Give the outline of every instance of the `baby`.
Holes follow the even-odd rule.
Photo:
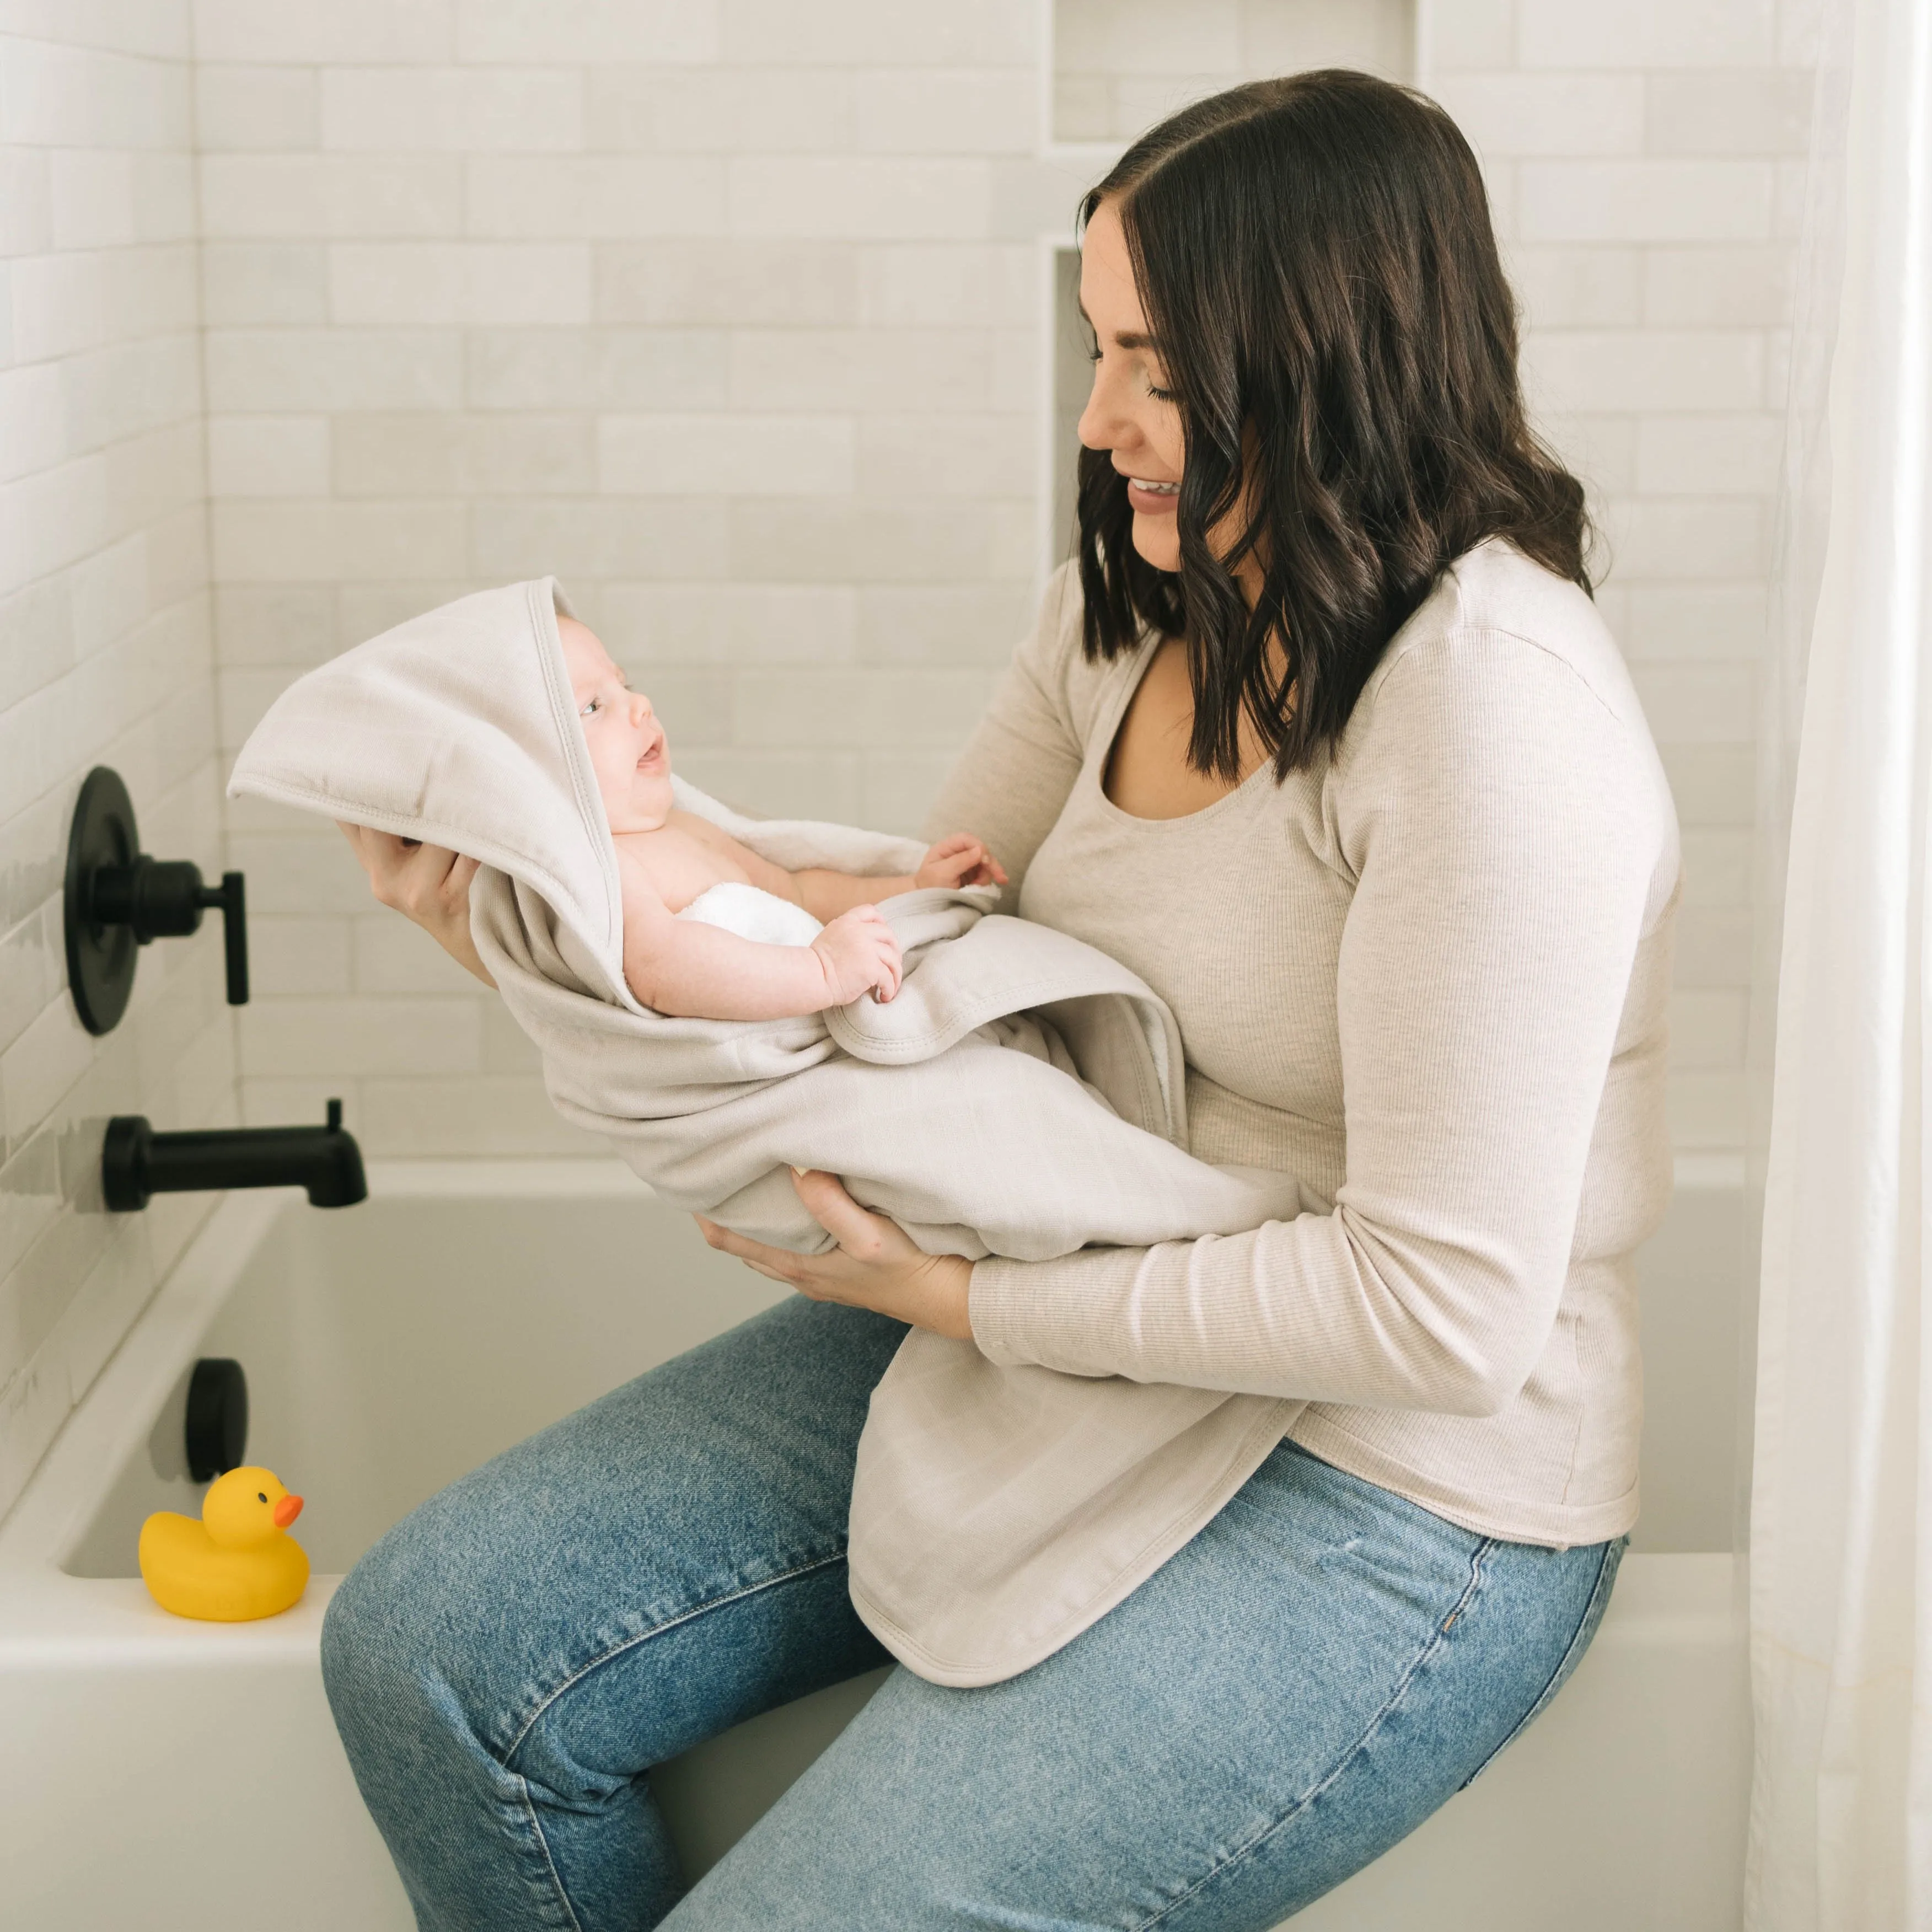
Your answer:
[[[668,1016],[745,1020],[800,1016],[848,1004],[866,993],[890,1000],[901,984],[901,952],[890,926],[870,902],[922,887],[1006,883],[1006,874],[979,840],[962,834],[932,845],[916,874],[866,878],[818,868],[790,873],[766,860],[711,823],[673,806],[667,737],[646,696],[633,692],[596,637],[581,622],[560,615],[557,624],[580,718],[614,838],[622,890],[624,977],[639,1002]]]

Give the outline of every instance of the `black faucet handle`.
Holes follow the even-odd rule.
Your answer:
[[[124,865],[100,867],[88,879],[86,913],[97,925],[124,925],[142,946],[159,938],[186,937],[200,930],[204,909],[219,908],[224,916],[227,1003],[234,1006],[248,1003],[249,989],[244,874],[227,872],[218,886],[206,885],[198,866],[191,861],[161,861],[142,853]]]
[[[199,931],[204,909],[219,906],[224,915],[228,1003],[247,1004],[249,992],[243,875],[226,872],[218,888],[206,885],[194,862],[159,860],[142,851],[131,800],[118,773],[98,766],[81,783],[70,831],[63,892],[63,911],[68,982],[78,1016],[88,1032],[99,1036],[112,1030],[125,1011],[134,982],[138,950],[157,938],[185,936]]]
[[[100,867],[86,881],[86,912],[98,925],[125,925],[140,945],[146,946],[158,938],[188,936],[197,931],[201,922],[200,896],[204,890],[199,868],[190,861],[164,862],[140,853],[123,864]]]
[[[204,886],[196,874],[198,908],[220,908],[223,914],[227,1004],[233,1006],[248,1004],[250,993],[244,874],[238,871],[224,872],[220,886]]]

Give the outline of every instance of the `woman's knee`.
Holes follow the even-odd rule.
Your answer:
[[[368,1550],[340,1583],[325,1612],[320,1646],[324,1690],[352,1760],[394,1754],[405,1744],[410,1756],[434,1755],[436,1734],[462,1732],[470,1742],[488,1728],[489,1634],[478,1613],[473,1559],[478,1552],[473,1511],[464,1507],[460,1485],[424,1504]]]
[[[420,1594],[420,1587],[402,1585],[383,1544],[364,1556],[339,1584],[325,1612],[320,1647],[324,1688],[338,1726],[352,1758],[383,1738],[418,1729],[422,1686],[436,1667],[427,1652],[427,1631],[436,1621]]]

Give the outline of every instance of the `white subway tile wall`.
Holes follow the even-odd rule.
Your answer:
[[[1411,73],[1455,112],[1482,154],[1526,317],[1528,378],[1548,433],[1586,477],[1608,538],[1603,602],[1634,664],[1676,786],[1688,850],[1672,1097],[1680,1147],[1738,1145],[1755,680],[1775,495],[1790,251],[1809,100],[1808,0],[116,0],[109,6],[12,9],[0,50],[0,1504],[193,1223],[193,1204],[110,1221],[86,1197],[100,1115],[134,1106],[165,1120],[304,1118],[338,1090],[372,1155],[574,1153],[521,1039],[481,989],[372,900],[337,835],[294,814],[218,806],[219,771],[271,698],[300,670],[434,603],[483,584],[554,570],[667,716],[681,768],[748,808],[914,825],[1022,630],[1055,541],[1053,478],[1069,452],[1068,377],[1055,378],[1057,264],[1079,195],[1122,139],[1188,91],[1319,60]],[[248,872],[256,1001],[231,1026],[210,944],[152,948],[130,1022],[105,1044],[80,1036],[63,992],[56,876],[74,788],[98,760],[127,773],[152,847]]]
[[[1054,0],[1052,92],[1054,136],[1064,142],[1124,142],[1186,102],[1246,80],[1324,67],[1352,67],[1406,82],[1414,77],[1416,0]]]
[[[822,814],[902,827],[914,824],[1028,618],[1040,574],[1043,231],[1069,235],[1084,166],[1044,155],[1041,100],[1048,20],[1036,0],[955,8],[846,1],[806,19],[777,4],[526,6],[496,0],[316,17],[304,0],[202,1],[196,15],[211,522],[224,749],[230,752],[294,671],[419,609],[478,585],[552,570],[666,716],[680,769],[752,810]],[[326,826],[250,806],[231,814],[232,853],[251,878],[260,995],[238,1029],[244,1112],[264,1120],[310,1106],[333,1079],[372,1154],[565,1153],[586,1145],[550,1112],[532,1054],[488,997],[369,898],[342,842]]]
[[[1484,160],[1526,318],[1526,365],[1532,402],[1547,435],[1586,479],[1604,538],[1599,600],[1624,648],[1671,777],[1684,832],[1684,879],[1672,1016],[1672,1127],[1679,1150],[1741,1149],[1747,1134],[1743,1036],[1749,986],[1748,858],[1752,835],[1758,682],[1781,459],[1790,280],[1812,86],[1811,0],[1623,0],[1611,8],[1547,0],[1440,0],[1426,15],[1424,85],[1455,115]]]
[[[554,570],[666,716],[682,768],[745,807],[913,825],[1027,618],[1043,562],[1061,548],[1077,370],[1064,354],[1066,278],[1052,256],[1106,148],[1183,98],[1247,74],[1347,60],[1417,77],[1454,112],[1483,156],[1527,317],[1529,380],[1551,437],[1586,476],[1608,540],[1604,602],[1631,657],[1676,784],[1690,849],[1673,1098],[1680,1144],[1738,1144],[1754,674],[1776,482],[1792,170],[1802,164],[1809,86],[1801,20],[1783,0],[1634,4],[1612,27],[1560,0],[1006,0],[964,9],[844,0],[803,16],[766,0],[536,8],[500,0],[317,11],[302,0],[201,0],[196,15],[211,527],[224,752],[296,670],[439,599],[484,584]],[[276,1118],[336,1072],[374,1153],[567,1152],[583,1144],[544,1108],[536,1065],[477,992],[373,904],[328,828],[244,806],[230,821],[257,905],[261,997],[240,1024],[243,1108]]]
[[[161,1126],[206,1126],[236,1118],[233,1035],[222,1000],[219,940],[163,942],[144,951],[131,1007],[116,1032],[97,1040],[82,1029],[66,989],[61,894],[68,826],[82,776],[98,762],[115,766],[128,783],[148,850],[220,870],[222,837],[207,566],[188,0],[140,0],[115,7],[9,8],[0,32],[0,1513],[207,1209],[205,1200],[166,1197],[143,1215],[109,1216],[100,1202],[98,1171],[102,1124],[113,1112],[146,1112]]]

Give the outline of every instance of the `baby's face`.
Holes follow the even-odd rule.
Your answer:
[[[664,824],[672,804],[668,741],[646,696],[632,691],[596,635],[576,620],[559,616],[558,628],[579,717],[612,832],[652,831]]]

